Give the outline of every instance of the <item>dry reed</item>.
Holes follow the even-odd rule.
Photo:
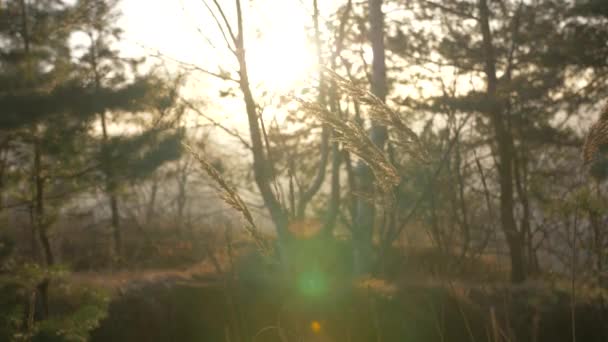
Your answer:
[[[202,168],[216,184],[215,187],[221,199],[232,208],[241,213],[246,222],[245,229],[253,239],[256,244],[262,253],[269,255],[271,250],[269,242],[262,234],[258,228],[249,209],[236,190],[230,185],[226,181],[220,174],[208,161],[193,150],[193,148],[188,145],[184,144],[185,148],[191,153],[200,164]]]

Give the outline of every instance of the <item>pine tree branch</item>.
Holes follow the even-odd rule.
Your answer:
[[[445,5],[440,3],[428,0],[420,0],[421,2],[430,6],[430,7],[434,7],[442,10],[449,13],[454,14],[460,17],[468,19],[472,19],[478,21],[479,21],[479,18],[472,14],[463,12]]]

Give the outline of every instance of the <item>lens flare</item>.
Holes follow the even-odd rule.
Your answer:
[[[314,297],[320,296],[325,294],[327,290],[327,282],[325,276],[321,272],[315,271],[310,271],[301,274],[298,280],[298,286],[303,295]]]
[[[321,324],[317,321],[312,321],[310,326],[313,333],[318,334],[321,330]]]

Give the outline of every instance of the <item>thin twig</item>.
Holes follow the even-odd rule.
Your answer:
[[[244,138],[236,131],[229,128],[225,126],[216,120],[215,120],[196,107],[193,103],[181,97],[181,101],[186,104],[188,108],[194,111],[200,116],[209,121],[214,126],[219,128],[229,135],[238,139],[247,149],[251,150],[252,148],[249,142]]]

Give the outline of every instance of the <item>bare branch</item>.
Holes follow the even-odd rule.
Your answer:
[[[237,39],[233,32],[229,22],[222,8],[219,4],[217,0],[213,0],[213,1],[221,16],[232,39],[235,44],[236,44]],[[240,35],[240,30],[239,33]]]
[[[150,53],[149,56],[152,57],[171,61],[178,64],[187,70],[194,71],[198,71],[203,73],[217,78],[222,80],[234,82],[239,84],[239,81],[231,77],[227,74],[210,71],[192,63],[186,62],[176,59],[161,52],[155,49],[155,53]]]
[[[211,15],[215,22],[229,50],[234,54],[236,54],[236,48],[232,45],[233,44],[237,45],[233,35],[231,28],[228,22],[223,14],[223,10],[219,6],[215,0],[213,1],[218,8],[223,18],[226,28],[224,26],[217,16],[213,10],[209,5],[206,0],[201,0],[208,11]],[[232,39],[232,43],[231,43],[227,36],[225,30],[227,29]]]
[[[227,127],[212,118],[199,109],[192,103],[184,98],[179,99],[190,109],[196,112],[200,116],[209,121],[214,126],[219,128],[229,135],[238,139],[247,149],[251,149],[251,146],[238,132]]]

